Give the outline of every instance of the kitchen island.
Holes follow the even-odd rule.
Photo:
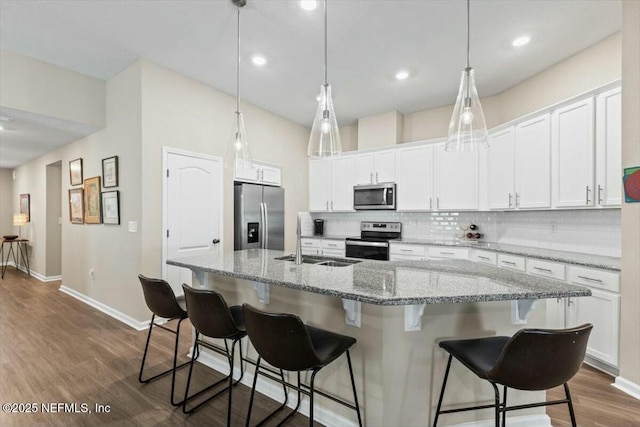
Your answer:
[[[168,264],[191,269],[202,287],[215,289],[224,294],[229,304],[249,303],[266,310],[296,313],[311,324],[358,338],[354,353],[354,367],[366,425],[425,426],[431,423],[447,355],[436,345],[443,339],[512,334],[522,326],[512,324],[512,301],[532,301],[537,299],[587,296],[591,294],[588,288],[462,260],[434,261],[363,261],[343,266],[301,264],[279,259],[287,254],[280,251],[254,249],[235,252],[214,252],[204,255],[169,260]],[[492,401],[491,388],[460,367],[453,366],[446,401],[452,405]],[[341,396],[350,396],[345,364],[339,363],[317,378],[321,387]],[[318,422],[334,425],[353,423],[355,414],[327,400],[317,400]],[[443,419],[443,424],[491,419],[491,412],[477,411],[452,415]],[[509,403],[517,404],[544,399],[545,392],[513,392],[509,396]],[[537,408],[510,415],[531,418],[532,425],[550,425],[543,409]],[[526,326],[545,327],[544,311],[533,308],[528,318]],[[407,312],[414,323],[413,328],[407,328]]]

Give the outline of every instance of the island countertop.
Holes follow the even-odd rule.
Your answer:
[[[195,272],[205,272],[342,298],[378,305],[401,305],[455,303],[590,296],[592,292],[588,288],[492,266],[463,260],[423,261],[384,261],[362,260],[358,263],[344,267],[333,267],[309,264],[297,265],[293,262],[275,259],[289,254],[281,251],[253,249],[233,252],[219,252],[214,250],[204,255],[168,259],[167,264],[190,269]]]

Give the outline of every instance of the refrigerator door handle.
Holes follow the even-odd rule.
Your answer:
[[[264,218],[263,222],[264,240],[263,238],[264,245],[264,249],[268,249],[268,213],[267,204],[263,203]]]
[[[265,249],[265,220],[264,207],[264,203],[260,202],[260,224],[262,228],[260,235],[260,247],[261,249]]]

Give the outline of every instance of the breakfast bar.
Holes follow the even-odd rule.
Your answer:
[[[168,264],[190,269],[199,283],[192,285],[218,290],[230,304],[249,303],[267,310],[294,313],[310,324],[354,337],[359,341],[353,351],[355,375],[366,425],[397,426],[421,426],[430,424],[437,401],[438,387],[444,372],[447,357],[437,344],[443,339],[512,334],[522,327],[545,327],[544,308],[536,309],[535,301],[540,299],[589,296],[592,292],[587,288],[554,280],[463,260],[425,261],[384,261],[307,257],[299,266],[283,251],[252,249],[234,252],[212,251],[208,254],[167,260]],[[491,390],[463,369],[453,366],[448,389],[448,402],[462,405],[484,403],[492,399]],[[354,425],[353,414],[327,400],[318,400],[318,420],[325,425]],[[323,389],[342,396],[350,396],[348,380],[341,375],[344,371],[339,367],[329,369],[319,381]],[[446,421],[454,424],[492,418],[489,412],[452,414]],[[510,403],[517,404],[544,399],[544,392],[514,392],[509,395]],[[515,415],[530,418],[538,425],[550,425],[544,409],[536,408]]]

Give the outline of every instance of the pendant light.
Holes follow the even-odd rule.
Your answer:
[[[308,157],[324,157],[340,155],[342,151],[341,141],[337,121],[334,110],[331,93],[331,88],[328,83],[327,72],[327,0],[324,0],[324,83],[321,87],[320,97],[313,123],[309,140],[308,149]]]
[[[473,151],[479,149],[481,145],[487,144],[487,128],[479,97],[476,88],[473,68],[470,65],[470,0],[467,0],[467,59],[466,68],[462,71],[462,75],[458,94],[452,117],[449,125],[448,136],[445,147],[445,151]]]
[[[237,7],[237,52],[236,85],[236,110],[234,115],[233,124],[228,147],[225,159],[225,166],[234,170],[240,170],[251,169],[253,165],[245,129],[243,117],[239,107],[240,103],[240,9],[246,5],[246,0],[231,0],[233,4]]]

